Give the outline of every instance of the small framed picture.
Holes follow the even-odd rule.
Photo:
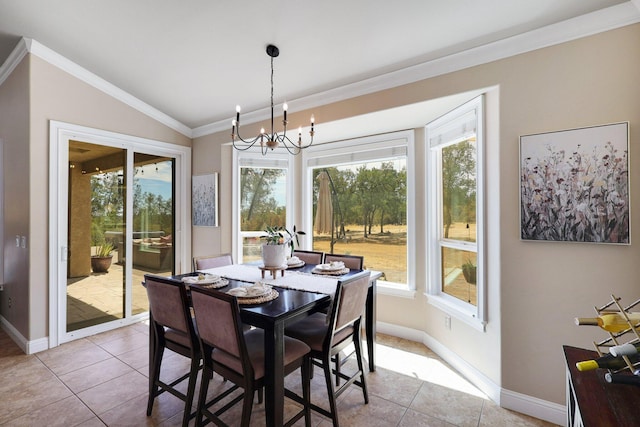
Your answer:
[[[630,244],[629,141],[629,122],[618,123],[524,136],[520,136],[520,227],[522,240]]]
[[[212,174],[192,176],[192,222],[193,226],[211,227],[218,227],[218,172]]]

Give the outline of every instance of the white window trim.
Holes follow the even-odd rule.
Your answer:
[[[288,230],[293,228],[293,219],[295,216],[293,198],[295,176],[294,163],[292,159],[293,156],[283,149],[269,150],[267,154],[263,156],[258,148],[257,150],[252,149],[244,151],[233,150],[233,170],[232,181],[233,189],[232,194],[233,210],[232,223],[233,231],[232,252],[236,262],[241,263],[243,259],[243,254],[242,237],[256,237],[264,235],[263,231],[245,232],[241,232],[240,227],[240,220],[241,214],[239,202],[240,186],[239,171],[241,167],[253,166],[267,168],[279,168],[287,170],[286,208],[286,222]]]
[[[303,225],[303,230],[312,230],[313,222],[312,199],[313,195],[312,186],[312,169],[323,165],[332,166],[341,165],[361,161],[374,161],[378,159],[406,154],[407,180],[407,224],[408,230],[415,230],[415,204],[412,195],[416,192],[415,179],[415,139],[413,129],[396,132],[316,145],[305,150],[302,154],[302,198],[301,202]],[[415,263],[411,257],[415,254],[416,243],[415,232],[407,232],[407,284],[388,283],[378,280],[377,285],[379,293],[407,298],[415,298],[415,282],[416,273]],[[312,233],[307,233],[302,244],[304,248],[310,248],[312,244]]]
[[[427,193],[425,210],[427,218],[427,290],[426,295],[429,303],[475,328],[484,331],[487,322],[486,279],[486,242],[484,230],[485,197],[484,192],[485,185],[484,156],[485,149],[484,132],[484,96],[481,95],[433,121],[425,126],[426,156],[426,185]],[[477,238],[477,307],[441,292],[441,273],[440,228],[441,203],[439,195],[440,169],[438,148],[466,139],[470,132],[476,134],[477,158],[476,226]],[[468,116],[475,111],[478,119],[474,127]]]

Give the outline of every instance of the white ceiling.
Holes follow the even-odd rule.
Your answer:
[[[236,0],[232,1],[200,0],[0,0],[0,65],[4,62],[22,37],[31,38],[191,129],[229,126],[236,104],[242,105],[243,112],[256,113],[269,106],[269,59],[264,50],[270,42],[280,47],[280,56],[274,60],[275,103],[288,101],[291,112],[322,103],[321,94],[334,93],[340,89],[419,67],[423,71],[443,58],[449,58],[529,34],[536,34],[543,39],[547,33],[539,28],[578,27],[601,16],[602,26],[619,24],[605,22],[616,14],[638,15],[638,0],[405,0],[325,0],[316,2],[297,0]],[[582,28],[573,28],[563,37],[579,36]],[[553,40],[539,40],[541,44],[552,44]],[[367,90],[376,90],[373,84]]]

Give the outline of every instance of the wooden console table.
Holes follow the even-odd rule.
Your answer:
[[[604,376],[607,370],[601,369],[583,372],[577,371],[576,362],[598,358],[598,352],[569,346],[563,346],[567,367],[567,425],[571,427],[602,427],[606,426],[617,427],[623,427],[640,426],[640,387],[634,385],[606,383]]]

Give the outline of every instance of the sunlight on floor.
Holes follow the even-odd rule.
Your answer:
[[[376,348],[377,353],[376,364],[378,367],[393,371],[442,386],[453,389],[485,399],[488,399],[488,397],[456,372],[439,360],[430,357],[409,352],[399,349],[383,345],[377,343]]]

